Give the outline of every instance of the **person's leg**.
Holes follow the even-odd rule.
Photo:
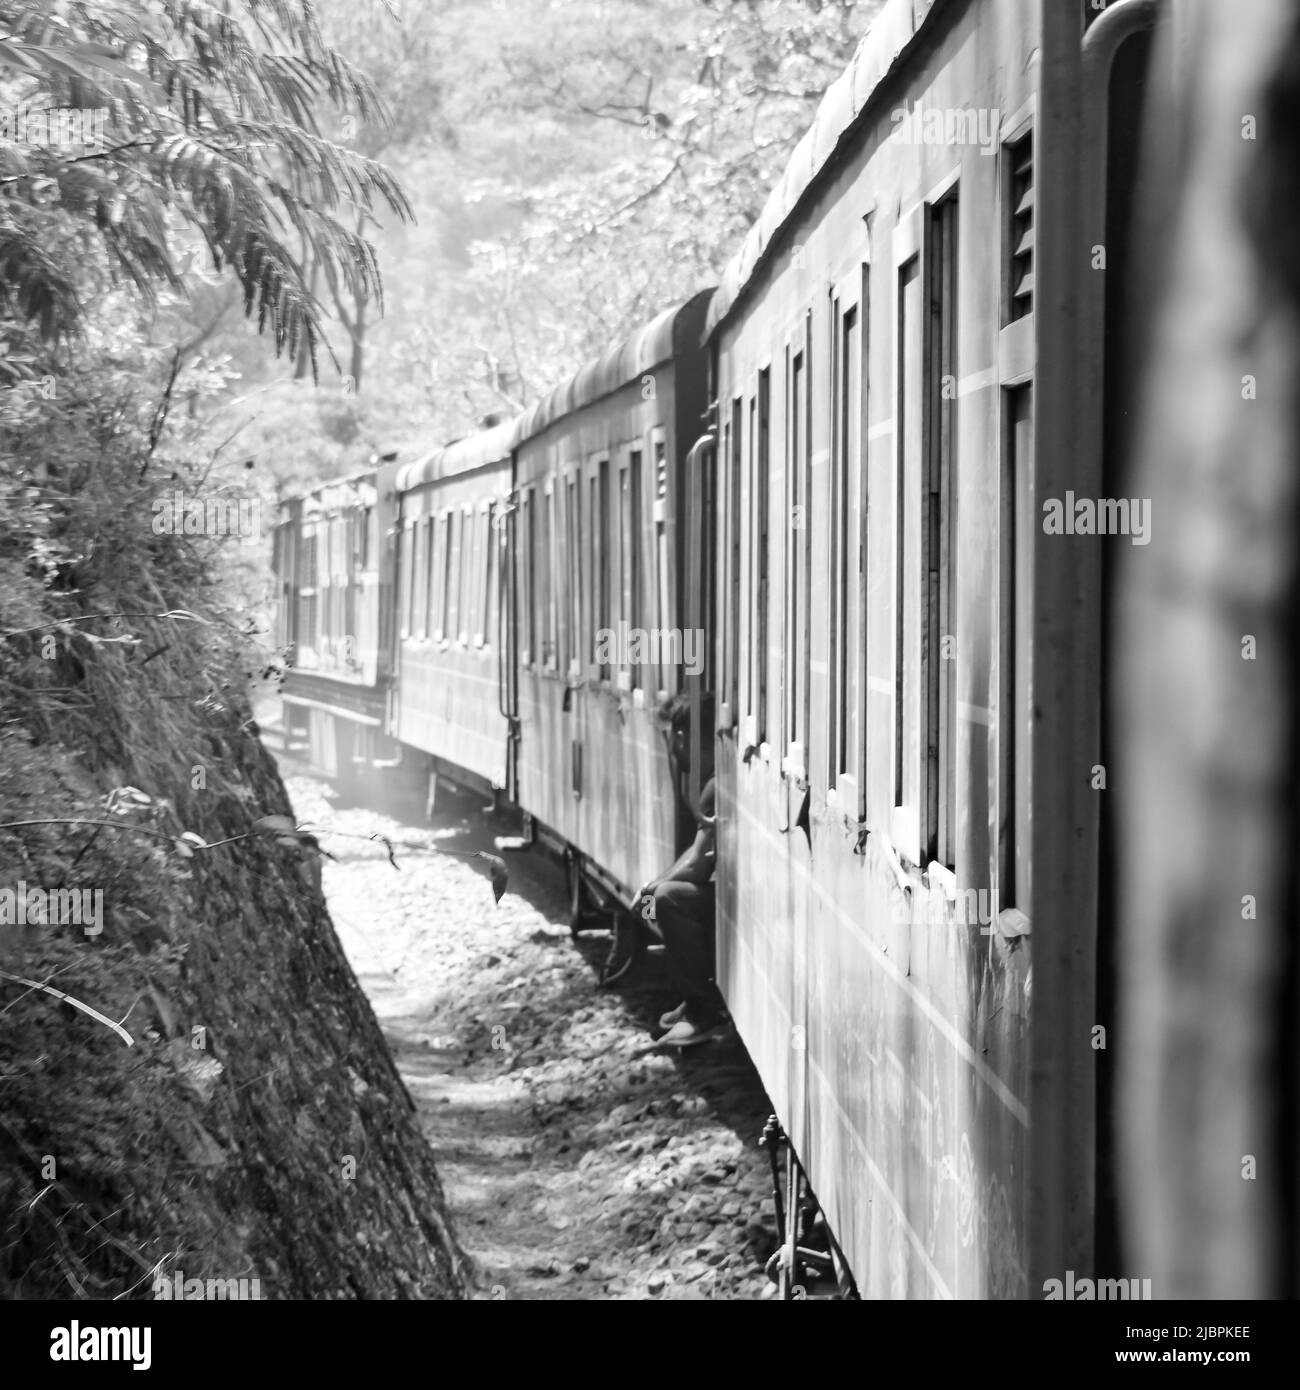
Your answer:
[[[722,1012],[720,996],[714,983],[716,906],[714,885],[670,880],[659,885],[655,892],[655,923],[663,940],[668,957],[670,976],[686,1005],[688,1015],[696,1025],[706,1026],[718,1020]]]

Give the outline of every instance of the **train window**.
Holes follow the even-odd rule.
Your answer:
[[[928,856],[949,868],[955,867],[956,813],[956,684],[954,583],[952,574],[954,511],[956,492],[957,270],[958,201],[952,193],[930,208],[927,243],[930,315],[928,321],[927,366],[928,454],[921,541],[924,596],[922,645],[926,787],[924,850]]]
[[[472,644],[477,647],[483,644],[486,597],[486,555],[488,548],[488,526],[485,506],[480,506],[472,519],[474,530],[474,543],[471,561],[472,592],[473,598],[471,619],[467,624],[467,630]]]
[[[473,629],[476,580],[476,568],[474,564],[474,553],[476,541],[475,517],[471,507],[461,506],[461,541],[458,559],[459,614],[455,634],[458,645],[467,646]]]
[[[579,673],[575,668],[580,662],[582,626],[582,587],[583,569],[581,561],[581,507],[577,475],[571,472],[566,481],[565,544],[569,560],[568,573],[568,589],[567,630],[564,645],[564,655],[570,677]]]
[[[317,634],[318,598],[317,594],[318,568],[317,562],[318,540],[314,533],[304,537],[302,552],[302,574],[299,590],[299,620],[300,644],[299,659],[301,664],[303,654],[309,654],[308,664],[315,664],[315,651],[317,644]]]
[[[1029,816],[1029,655],[1033,526],[1031,480],[1033,451],[1032,384],[1004,391],[1005,421],[999,504],[999,618],[997,878],[996,910],[1016,906],[1032,915],[1030,874],[1031,856]]]
[[[430,569],[430,518],[422,517],[416,522],[415,535],[413,589],[414,602],[411,626],[413,637],[423,638],[428,636],[428,576]]]
[[[431,514],[429,521],[429,552],[427,572],[427,621],[425,627],[425,635],[436,640],[441,637],[442,607],[442,579],[444,562],[445,534],[444,517]]]
[[[317,602],[315,613],[316,640],[314,646],[317,665],[321,664],[327,645],[330,628],[330,602],[331,596],[329,558],[329,521],[319,522],[318,531],[319,541],[317,554],[318,558]]]
[[[470,634],[474,630],[477,565],[475,559],[477,554],[478,532],[472,507],[467,504],[462,507],[461,518],[461,542],[458,560],[459,575],[459,611],[456,632],[459,645],[468,647]]]
[[[755,630],[753,643],[754,737],[755,743],[762,744],[767,738],[767,702],[769,643],[769,548],[768,544],[770,457],[770,367],[759,371],[752,418],[755,424],[753,501],[754,521]]]
[[[444,617],[442,633],[443,640],[449,642],[454,641],[458,622],[458,572],[457,559],[460,536],[459,513],[453,508],[447,515],[447,544],[444,567]]]
[[[433,638],[439,642],[445,640],[447,629],[447,607],[449,596],[450,519],[449,513],[444,512],[434,518],[434,532],[435,540],[433,562],[434,586],[430,622]]]
[[[628,452],[627,463],[620,472],[620,528],[619,563],[622,615],[629,631],[637,625],[639,614],[639,553],[642,450],[633,449]],[[630,689],[638,688],[640,682],[636,664],[629,663],[625,669],[624,687]]]
[[[836,314],[832,495],[831,500],[832,539],[828,668],[831,674],[828,752],[828,786],[838,787],[857,778],[860,758],[860,708],[859,691],[862,644],[861,573],[864,528],[859,513],[861,459],[860,448],[863,393],[860,318],[859,306],[853,305]],[[858,797],[854,793],[841,809],[858,813]]]
[[[656,625],[661,629],[676,626],[671,609],[670,567],[667,533],[667,520],[669,505],[669,480],[665,442],[657,431],[653,441],[655,469],[655,533],[658,580],[658,616]],[[676,688],[678,681],[669,679],[667,663],[660,663],[660,692],[667,692]]]
[[[491,503],[485,503],[482,509],[481,524],[483,537],[480,569],[482,589],[478,630],[481,634],[480,645],[491,646],[493,642],[492,632],[493,584],[495,569],[496,532],[493,528],[493,512]]]
[[[919,742],[911,714],[917,703],[918,666],[915,635],[919,627],[913,588],[907,577],[917,569],[919,519],[916,503],[921,464],[922,428],[921,400],[923,316],[919,257],[914,256],[899,269],[898,298],[898,353],[897,458],[895,498],[895,558],[894,615],[895,625],[894,806],[900,809],[918,807],[918,758],[912,755]],[[910,824],[906,829],[907,847],[913,856],[920,855]]]
[[[523,617],[521,665],[526,668],[534,663],[538,649],[536,643],[536,617],[534,609],[534,593],[536,586],[534,567],[536,563],[536,527],[534,497],[535,489],[530,487],[521,492],[522,529],[522,548],[518,572],[519,593],[518,597],[519,609]]]
[[[595,663],[600,630],[609,630],[611,626],[609,610],[609,547],[607,540],[609,529],[608,458],[599,458],[590,479],[589,526],[591,537],[592,628],[591,659]],[[606,662],[598,666],[596,674],[600,680],[609,680],[611,673],[610,664]]]
[[[757,590],[756,504],[755,500],[756,474],[755,466],[757,405],[756,396],[748,399],[744,443],[746,447],[745,490],[745,533],[743,545],[745,573],[745,591],[751,601],[744,606],[741,645],[745,655],[742,679],[742,705],[746,721],[741,735],[745,744],[757,743],[753,726],[755,714],[755,659],[754,655],[756,615],[752,600]]]
[[[545,514],[544,543],[539,570],[541,577],[539,589],[541,600],[540,622],[542,626],[543,660],[546,669],[555,671],[558,664],[558,609],[555,580],[556,568],[556,535],[554,485],[548,483],[545,493]]]
[[[806,757],[808,713],[808,593],[809,565],[807,545],[810,501],[808,392],[809,388],[808,354],[806,347],[792,355],[788,379],[787,419],[789,423],[786,546],[787,565],[786,664],[785,696],[787,754],[783,769],[797,777],[805,777],[808,764]]]
[[[434,637],[440,642],[445,640],[448,632],[448,608],[450,601],[451,513],[443,513],[438,522],[438,533],[439,543],[437,555],[438,593],[438,605],[434,617]]]
[[[346,639],[344,647],[344,662],[350,668],[355,665],[358,645],[357,618],[357,602],[360,583],[360,573],[363,566],[362,549],[365,532],[365,512],[355,508],[348,514],[349,553],[352,561],[345,575],[345,601],[344,630]]]
[[[482,628],[482,640],[489,649],[501,642],[501,609],[502,551],[505,546],[505,528],[509,523],[504,513],[498,521],[496,510],[497,503],[492,503],[487,509],[487,538],[484,542],[484,548],[487,555],[485,562]]]
[[[469,518],[474,528],[474,549],[470,559],[470,587],[473,591],[473,600],[470,607],[470,619],[466,624],[466,629],[474,646],[482,646],[482,639],[487,622],[488,590],[484,556],[489,553],[487,506],[483,505]]]
[[[726,626],[724,655],[727,698],[734,719],[739,709],[739,685],[738,670],[741,579],[740,570],[741,546],[741,487],[742,399],[738,396],[732,400],[730,421],[727,426],[727,448],[728,470],[725,521],[727,532],[723,547],[727,570],[727,586],[728,598],[724,619]]]
[[[1026,316],[1033,311],[1035,226],[1034,217],[1033,141],[1031,133],[1004,147],[1004,322],[1011,322]]]
[[[399,583],[401,614],[401,635],[404,640],[412,635],[412,616],[414,611],[413,592],[415,569],[412,552],[413,548],[415,523],[408,521],[401,529],[399,536],[400,545],[399,560]]]

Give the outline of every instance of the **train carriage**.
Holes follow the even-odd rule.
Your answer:
[[[866,1297],[1021,1297],[1046,1273],[1094,1268],[1095,1060],[1087,1045],[1095,1004],[1098,804],[1087,777],[1099,762],[1100,568],[1097,551],[1042,544],[1042,498],[1100,488],[1100,415],[1086,416],[1080,388],[1100,396],[1101,338],[1082,337],[1086,245],[1075,222],[1079,181],[1106,176],[1098,113],[1111,116],[1111,145],[1136,136],[1136,110],[1107,85],[1124,19],[1098,26],[1090,88],[1083,86],[1084,12],[1052,0],[890,0],[835,86],[717,292],[708,318],[719,425],[719,977],[792,1145]]]
[[[688,489],[684,470],[692,447],[704,430],[707,377],[701,334],[708,294],[661,314],[628,341],[617,345],[522,416],[515,429],[515,538],[518,580],[513,621],[517,646],[518,803],[546,837],[573,857],[575,889],[582,874],[622,904],[638,886],[674,860],[685,834],[656,717],[657,704],[679,689],[687,665],[698,683],[707,679],[710,631],[686,623],[688,597],[681,583],[685,538],[681,515]]]
[[[392,756],[385,705],[391,670],[394,554],[391,540],[396,464],[389,462],[281,501],[273,538],[273,562],[278,584],[275,624],[276,644],[290,655],[283,692],[286,747],[302,754],[350,796],[360,796],[376,765]]]
[[[401,469],[396,478],[398,563],[395,677],[386,722],[408,762],[435,778],[443,771],[462,784],[490,793],[506,788],[509,768],[503,663],[508,659],[502,624],[506,526],[511,488],[514,422],[507,422],[441,449]]]

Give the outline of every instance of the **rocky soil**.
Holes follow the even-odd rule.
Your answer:
[[[509,855],[510,889],[496,905],[483,862],[436,852],[492,849],[492,836],[510,830],[483,817],[475,800],[441,795],[433,824],[332,805],[324,782],[285,762],[286,783],[298,818],[357,836],[384,834],[395,843],[397,870],[379,842],[324,835],[323,886],[341,942],[374,1007],[436,1158],[456,1236],[473,1261],[473,1295],[489,1299],[765,1298],[773,1292],[762,1266],[776,1245],[766,1156],[757,1141],[770,1106],[739,1040],[669,1054],[653,1046],[656,1018],[674,1003],[660,953],[652,950],[619,989],[600,990],[596,977],[609,940],[603,931],[570,937],[562,873],[537,850]]]

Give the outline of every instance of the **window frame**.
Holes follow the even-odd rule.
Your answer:
[[[473,610],[475,576],[474,551],[476,536],[474,503],[465,501],[460,507],[460,547],[458,557],[458,605],[456,630],[456,644],[463,649],[468,649],[471,626],[474,620]]]
[[[830,298],[831,332],[831,500],[830,593],[832,609],[828,631],[829,731],[826,765],[828,804],[863,822],[867,813],[868,757],[868,675],[870,614],[867,600],[871,554],[869,539],[869,425],[871,398],[869,375],[869,262],[863,253],[854,268],[832,287]],[[849,644],[837,642],[837,632],[851,634]],[[856,335],[851,359],[848,321]]]
[[[645,452],[643,441],[638,440],[622,446],[619,467],[619,617],[626,622],[629,635],[639,623],[643,586],[643,563],[642,530],[644,462]],[[642,687],[637,664],[628,660],[619,666],[618,685],[620,690],[630,692]]]
[[[807,787],[811,761],[809,751],[811,660],[810,632],[811,624],[810,584],[811,578],[813,353],[811,324],[812,310],[806,307],[785,341],[784,428],[786,515],[783,574],[785,593],[783,682],[782,687],[782,773],[798,785]]]
[[[647,432],[648,456],[652,462],[651,484],[654,490],[652,502],[654,597],[655,619],[652,626],[660,632],[660,663],[649,667],[656,672],[656,688],[658,699],[663,700],[680,687],[680,680],[674,685],[667,680],[669,664],[661,659],[664,653],[663,630],[673,625],[676,569],[674,562],[675,536],[672,526],[675,488],[673,462],[668,446],[666,427],[657,424]],[[659,485],[662,478],[662,493]]]

